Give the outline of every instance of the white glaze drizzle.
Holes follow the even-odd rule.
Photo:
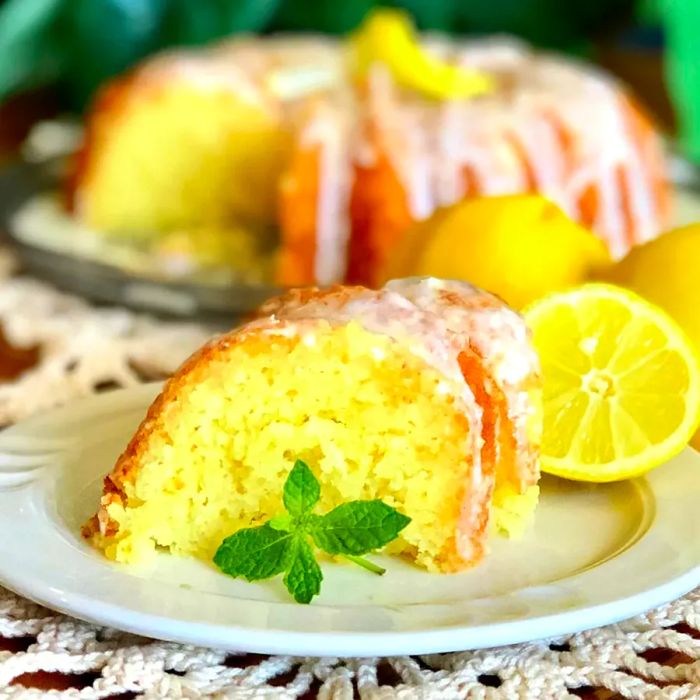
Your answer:
[[[465,169],[472,171],[481,193],[493,195],[525,191],[527,175],[511,139],[518,139],[539,188],[572,216],[579,216],[578,199],[592,185],[599,189],[601,206],[594,226],[617,259],[628,250],[630,238],[643,242],[655,236],[661,223],[652,188],[642,164],[643,157],[633,140],[623,117],[620,88],[612,79],[590,66],[528,49],[523,43],[499,38],[456,43],[439,36],[426,36],[424,43],[428,50],[460,64],[490,72],[502,86],[494,93],[472,100],[436,102],[397,87],[386,69],[378,64],[370,70],[366,97],[354,92],[348,78],[343,45],[334,40],[302,35],[292,38],[242,38],[206,49],[169,51],[144,63],[133,76],[147,83],[175,77],[203,90],[227,90],[267,111],[282,127],[293,130],[292,121],[299,105],[310,100],[326,101],[296,132],[301,141],[318,146],[321,160],[317,209],[317,253],[313,264],[318,281],[325,283],[342,280],[349,232],[349,197],[353,162],[366,165],[376,161],[378,148],[389,158],[405,190],[409,209],[416,220],[424,219],[438,207],[458,202],[465,194]],[[634,231],[626,232],[617,169],[622,169],[628,184]],[[553,114],[571,136],[572,150],[566,163],[556,131],[544,114]],[[363,126],[364,139],[347,126],[348,119]]]
[[[350,231],[349,212],[351,160],[350,144],[351,140],[350,109],[339,109],[335,100],[317,99],[313,116],[305,126],[300,137],[304,146],[318,149],[320,155],[318,184],[319,190],[316,211],[316,253],[314,261],[315,281],[323,285],[331,284],[344,278],[347,264],[347,245]]]
[[[571,215],[578,216],[577,200],[590,185],[599,188],[601,207],[594,226],[617,259],[628,250],[630,237],[641,242],[657,235],[660,223],[651,182],[641,166],[641,156],[624,118],[620,87],[609,77],[587,65],[556,56],[529,51],[523,44],[496,41],[455,44],[434,37],[425,45],[440,55],[457,55],[457,63],[486,70],[502,82],[502,89],[481,98],[449,104],[430,102],[411,92],[398,90],[384,70],[382,78],[370,75],[370,101],[375,96],[371,116],[379,125],[380,142],[373,145],[384,151],[405,187],[410,211],[417,221],[426,217],[438,206],[452,204],[463,196],[462,172],[470,166],[484,195],[522,192],[526,186],[524,169],[509,138],[515,137],[526,156],[538,190],[547,195]],[[634,231],[627,233],[617,169],[622,169],[629,184]],[[554,126],[545,116],[551,114],[571,133],[573,150],[567,163]],[[395,131],[439,131],[438,147],[420,148],[430,140],[415,133],[410,137],[396,138]],[[418,174],[432,174],[433,182],[428,185]]]
[[[441,316],[448,330],[456,335],[461,345],[465,346],[471,343],[477,348],[486,368],[506,397],[509,417],[512,421],[518,453],[517,479],[535,483],[539,475],[537,463],[532,460],[531,444],[527,426],[532,406],[526,386],[539,376],[540,364],[524,320],[515,312],[494,296],[465,282],[424,277],[415,277],[390,281],[385,287],[408,298],[421,308]],[[450,292],[457,297],[456,301],[439,296],[442,291]]]

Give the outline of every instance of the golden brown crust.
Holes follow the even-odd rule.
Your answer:
[[[274,316],[291,308],[296,309],[301,308],[311,301],[316,302],[330,301],[335,308],[341,307],[353,298],[365,292],[372,293],[368,288],[360,285],[334,285],[322,288],[311,286],[291,289],[277,296],[268,299],[256,312],[255,318]]]
[[[139,69],[137,68],[109,82],[99,90],[85,121],[86,129],[82,145],[72,159],[70,169],[64,185],[64,192],[67,208],[74,213],[79,209],[79,191],[90,180],[91,172],[101,153],[103,141],[119,118],[133,96],[133,90],[137,82]]]

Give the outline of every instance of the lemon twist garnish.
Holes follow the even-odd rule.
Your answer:
[[[471,98],[494,90],[494,80],[482,72],[454,65],[430,55],[421,48],[413,24],[406,13],[385,8],[372,11],[351,40],[351,48],[356,74],[361,78],[365,77],[373,63],[383,63],[389,70],[397,83],[406,88],[416,90],[429,97],[437,99]]]

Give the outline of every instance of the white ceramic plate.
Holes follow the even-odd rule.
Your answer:
[[[76,617],[157,638],[244,651],[326,656],[415,654],[478,648],[559,635],[623,619],[677,597],[700,583],[700,455],[689,449],[642,480],[603,486],[577,485],[545,478],[542,497],[531,531],[520,542],[497,539],[486,562],[474,570],[454,575],[428,574],[392,557],[380,558],[389,571],[381,578],[349,565],[327,564],[322,594],[308,607],[291,602],[279,579],[254,584],[230,579],[204,563],[161,554],[149,569],[135,569],[108,562],[81,540],[78,527],[96,509],[102,481],[159,387],[149,385],[93,397],[17,425],[0,434],[0,583],[33,600]]]

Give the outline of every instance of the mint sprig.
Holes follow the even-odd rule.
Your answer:
[[[293,517],[301,517],[311,512],[320,499],[320,484],[306,464],[298,459],[289,474],[284,486],[283,495],[283,503],[288,513]]]
[[[390,543],[411,522],[410,518],[380,500],[352,501],[340,505],[324,515],[319,515],[313,512],[320,498],[320,485],[307,464],[298,459],[284,484],[283,501],[286,511],[275,516],[261,526],[242,529],[223,540],[214,557],[215,565],[227,575],[252,581],[266,579],[284,573],[283,583],[297,602],[307,604],[319,593],[323,575],[310,542],[328,554],[339,555],[368,570],[381,575],[386,570],[361,556]]]

